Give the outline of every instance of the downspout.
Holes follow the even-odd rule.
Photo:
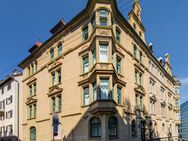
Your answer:
[[[20,105],[19,100],[19,91],[20,93],[19,86],[20,86],[18,81],[14,78],[13,79],[16,83],[17,81],[17,88],[18,86],[17,93],[18,93],[17,96],[17,105],[18,103],[17,110],[17,115],[18,113],[17,118],[17,139],[18,137],[17,141],[21,141],[19,139],[19,103]]]

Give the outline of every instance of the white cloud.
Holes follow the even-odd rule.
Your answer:
[[[182,85],[188,85],[188,77],[184,77],[186,78],[180,78],[180,83],[181,81]]]

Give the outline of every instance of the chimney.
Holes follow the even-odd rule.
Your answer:
[[[30,54],[31,53],[36,50],[36,49],[42,45],[42,42],[41,41],[37,41],[29,50]]]
[[[64,19],[61,19],[50,31],[51,34],[54,34],[61,30],[65,25]]]
[[[149,50],[153,53],[153,44],[150,42],[148,46]]]

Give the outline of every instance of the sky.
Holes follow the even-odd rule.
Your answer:
[[[60,19],[64,18],[65,22],[67,22],[82,10],[86,6],[87,0],[1,0],[0,3],[0,80],[7,75],[29,54],[28,49],[33,46],[36,41],[40,40],[43,42],[50,37],[49,31]],[[142,8],[142,20],[143,24],[146,29],[146,37],[147,43],[151,42],[153,43],[154,53],[156,57],[164,56],[166,53],[170,53],[171,57],[171,63],[174,75],[180,79],[182,83],[181,92],[181,101],[182,103],[188,100],[188,47],[186,42],[184,42],[188,40],[187,32],[188,34],[188,10],[187,6],[188,4],[188,0],[140,0]],[[120,10],[125,17],[128,18],[127,15],[131,7],[133,0],[117,0],[118,5]]]

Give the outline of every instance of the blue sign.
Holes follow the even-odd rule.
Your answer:
[[[54,136],[58,136],[58,132],[59,120],[58,115],[55,113],[53,116],[53,132]]]

